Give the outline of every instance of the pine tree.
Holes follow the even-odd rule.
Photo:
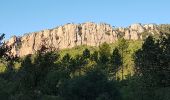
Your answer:
[[[83,56],[82,54],[83,58],[88,59],[86,58],[90,58],[90,51],[86,48],[83,52]]]
[[[167,40],[165,39],[154,40],[154,38],[150,36],[145,40],[145,41],[142,47],[142,49],[138,50],[135,54],[135,58],[136,70],[140,75],[141,73],[143,78],[144,77],[146,85],[150,87],[161,86],[163,81],[165,80],[166,76],[166,70],[168,70],[168,63],[166,59],[169,58],[165,52],[168,50],[164,49],[168,47],[162,42]]]
[[[125,60],[124,62],[125,58],[124,60],[126,53],[129,51],[127,50],[129,45],[127,41],[123,38],[122,38],[118,40],[118,47],[121,57],[122,61],[122,65],[121,69],[122,75],[121,74],[122,78],[123,80],[124,78],[124,64]]]
[[[66,70],[70,72],[71,71],[70,66],[71,68],[71,58],[70,54],[66,53],[62,59],[61,62],[61,66],[60,64],[62,70],[64,67],[64,70]]]
[[[105,42],[103,44],[99,46],[99,59],[102,64],[107,64],[107,63],[109,60],[111,49],[109,45]]]
[[[111,69],[114,73],[116,78],[118,76],[116,74],[120,66],[122,66],[122,59],[118,49],[116,47],[113,51],[113,54],[112,52],[110,63],[111,61],[111,67],[112,67]]]
[[[93,61],[98,62],[98,57],[99,59],[98,55],[99,57],[98,51],[95,51],[91,54],[90,59]]]

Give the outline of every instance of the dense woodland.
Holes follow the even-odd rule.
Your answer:
[[[1,58],[0,77],[0,100],[170,100],[170,35],[161,35],[158,39],[152,36],[148,36],[145,40],[137,41],[128,41],[124,39],[120,38],[115,44],[110,44],[104,43],[97,47],[90,47],[86,46],[76,47],[72,49],[65,50],[52,52],[48,52],[44,49],[40,50],[36,54],[32,55],[28,55],[22,58],[20,58],[9,56],[10,47],[5,46],[3,42],[2,42],[4,35],[1,35],[0,58]]]

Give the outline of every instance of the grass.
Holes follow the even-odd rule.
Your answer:
[[[68,53],[69,54],[73,57],[76,57],[74,56],[79,55],[83,53],[83,52],[86,48],[90,50],[91,53],[95,51],[96,50],[98,50],[98,47],[89,46],[83,45],[81,46],[77,46],[70,49],[64,49],[60,51],[59,50],[60,57],[62,57],[66,54]]]

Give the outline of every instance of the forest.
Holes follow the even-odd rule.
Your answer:
[[[81,46],[70,49],[63,50],[59,51],[46,51],[46,48],[43,48],[32,55],[28,55],[22,58],[14,57],[9,55],[10,47],[7,47],[3,42],[4,34],[2,34],[0,38],[1,42],[0,49],[0,62],[1,60],[0,69],[0,100],[170,100],[170,35],[162,35],[157,38],[153,36],[148,36],[146,39],[137,41],[127,40],[120,38],[116,43],[112,44],[103,43],[98,47]]]

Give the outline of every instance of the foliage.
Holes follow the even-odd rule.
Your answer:
[[[109,56],[110,58],[111,49],[109,45],[105,42],[103,44],[99,46],[99,59],[102,64],[106,64],[109,60],[110,59]]]
[[[74,78],[65,83],[61,91],[61,96],[65,97],[64,98],[64,100],[114,100],[121,100],[120,94],[119,93],[116,87],[115,88],[115,83],[111,81],[107,80],[107,78],[101,71],[95,70],[87,73],[86,75]]]
[[[33,55],[28,55],[18,60],[17,61],[13,59],[5,60],[12,69],[6,68],[0,75],[0,99],[3,100],[133,100],[131,99],[140,100],[169,100],[169,94],[170,90],[169,85],[170,73],[169,75],[170,47],[170,36],[163,36],[158,39],[149,36],[144,42],[140,40],[135,42],[131,40],[127,41],[128,40],[121,39],[113,44],[102,43],[99,47],[95,47],[81,46],[57,52],[42,52],[40,51]],[[3,52],[1,57],[5,57]]]
[[[170,37],[160,37],[162,38],[158,40],[154,40],[151,36],[149,36],[144,43],[141,49],[140,49],[136,52],[135,61],[136,66],[136,70],[139,74],[141,73],[144,78],[145,76],[145,80],[148,86],[153,87],[162,86],[169,86],[170,82],[169,80],[170,78],[169,72],[170,66],[168,62],[170,61],[170,53],[169,49]]]
[[[124,79],[124,70],[125,62],[124,64],[125,60],[126,59],[124,59],[128,51],[128,47],[129,45],[127,41],[123,38],[120,38],[118,42],[118,46],[119,52],[121,56],[122,61],[122,65],[121,68],[122,66],[121,71],[122,74],[121,77],[122,75],[121,79]]]
[[[86,60],[86,58],[90,58],[90,52],[87,48],[83,51],[83,55],[82,55]]]
[[[113,51],[112,55],[111,56],[110,62],[111,66],[109,67],[112,67],[108,70],[111,70],[109,71],[115,74],[115,77],[117,77],[116,72],[117,74],[117,72],[120,68],[122,65],[122,61],[121,56],[118,49],[116,47]]]

